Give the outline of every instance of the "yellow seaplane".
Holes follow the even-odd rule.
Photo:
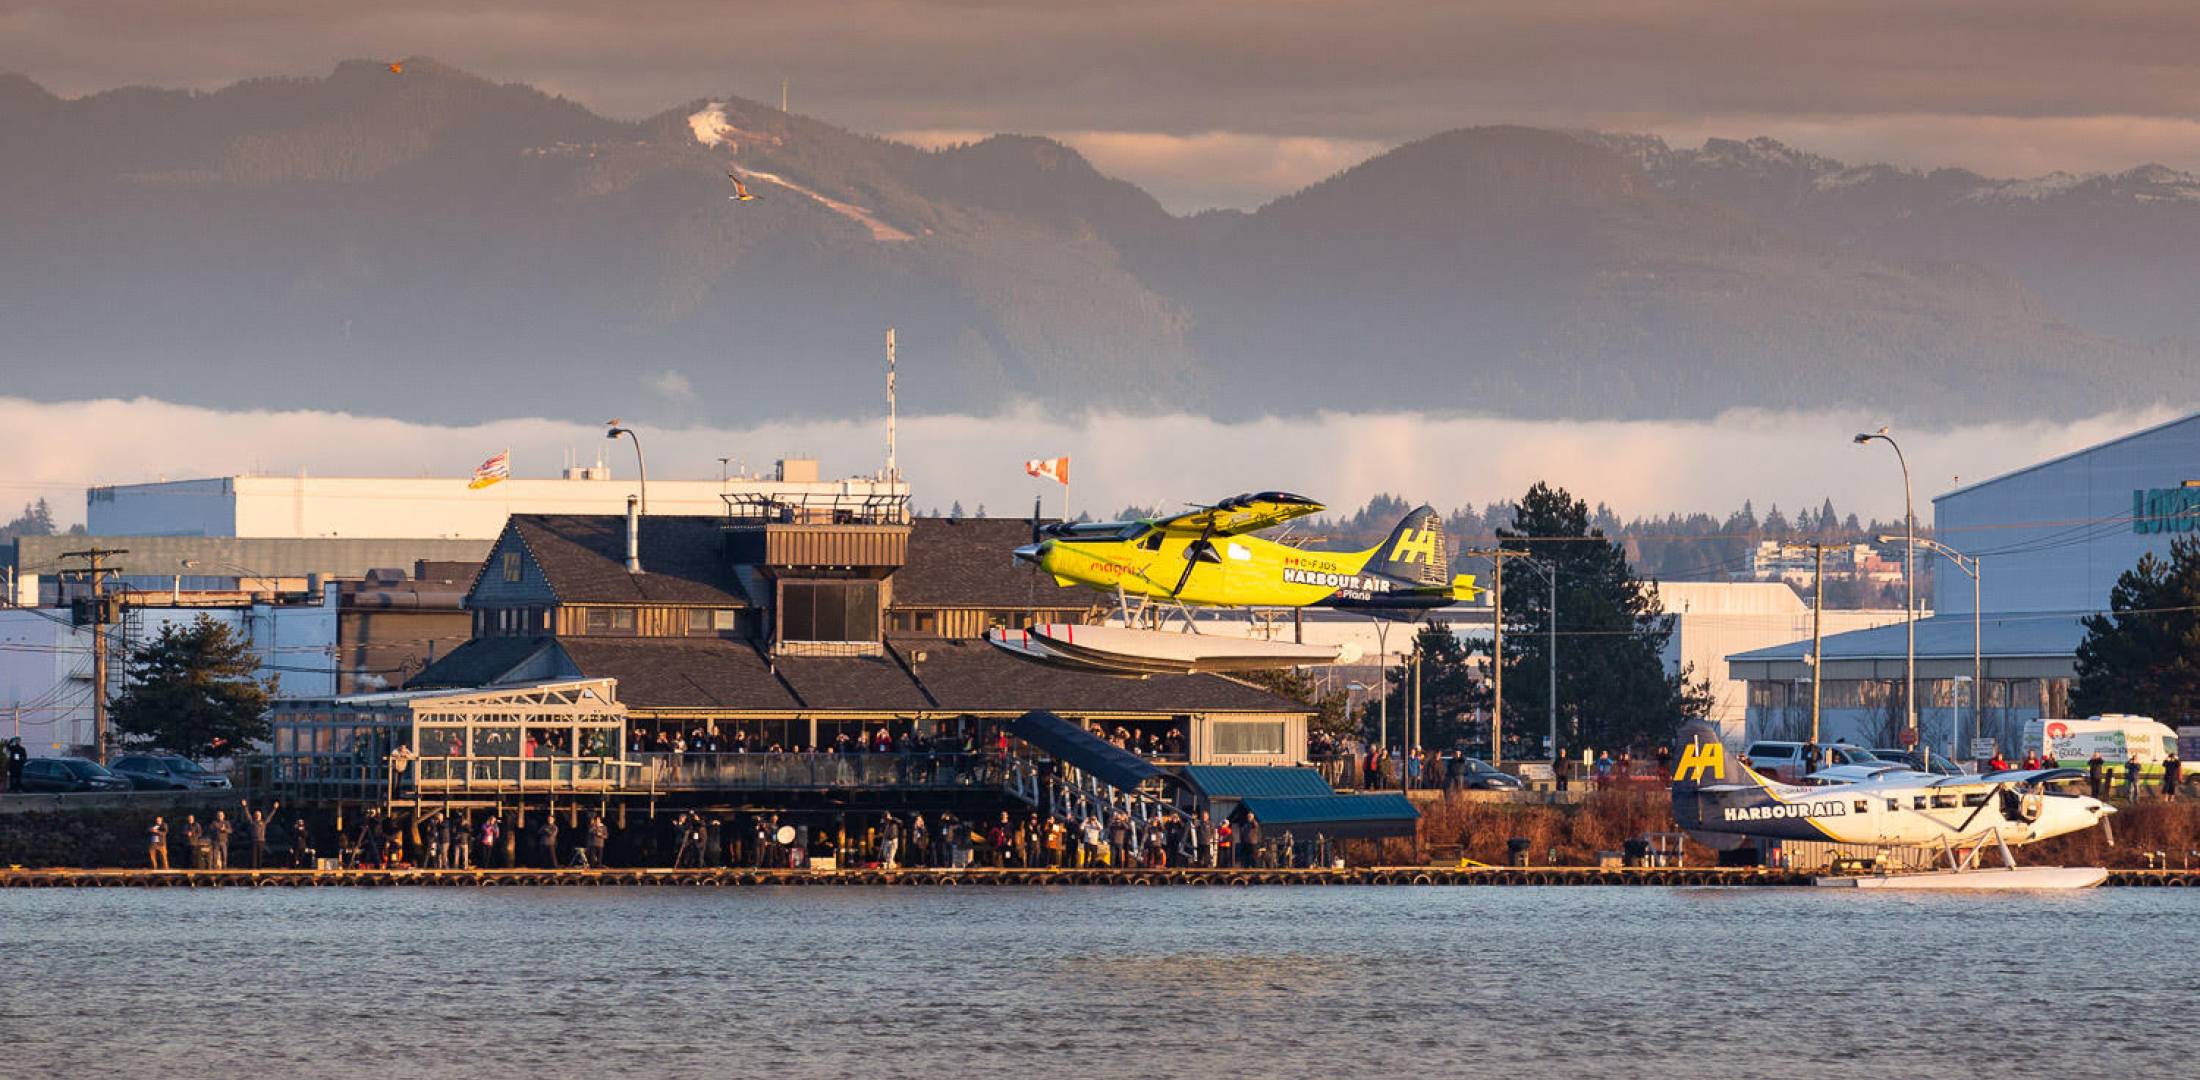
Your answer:
[[[1379,546],[1357,551],[1311,550],[1251,535],[1323,510],[1324,505],[1299,495],[1273,491],[1237,496],[1166,519],[1041,525],[1034,516],[1032,541],[1013,553],[1063,585],[1082,586],[1117,597],[1120,625],[1048,624],[989,631],[988,642],[1022,658],[1052,665],[1126,676],[1267,670],[1348,661],[1344,647],[1200,633],[1190,608],[1293,609],[1320,606],[1401,618],[1475,599],[1480,593],[1472,575],[1451,576],[1441,516],[1425,504],[1406,515]],[[1184,619],[1180,629],[1164,629],[1171,611]]]

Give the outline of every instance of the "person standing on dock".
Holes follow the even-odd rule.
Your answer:
[[[198,870],[207,868],[207,856],[203,828],[197,821],[195,815],[187,814],[186,820],[182,833],[191,857],[192,869]]]
[[[2129,758],[2126,764],[2126,782],[2127,798],[2131,801],[2136,802],[2140,796],[2141,784],[2141,763],[2135,758]]]
[[[257,870],[262,868],[268,826],[273,814],[279,810],[279,801],[272,803],[267,811],[255,811],[247,799],[241,803],[241,816],[246,825],[251,845],[251,868]]]
[[[22,777],[28,759],[28,755],[22,744],[20,737],[11,737],[6,744],[5,751],[7,791],[18,793],[23,790]]]
[[[544,821],[538,832],[541,856],[545,868],[554,870],[560,868],[558,843],[560,831],[555,811],[546,812]]]
[[[2088,760],[2088,768],[2091,796],[2098,800],[2106,798],[2105,791],[2106,762],[2097,749]]]
[[[302,814],[294,814],[290,829],[292,868],[297,869],[312,869],[314,853],[310,841],[310,835],[308,823]]]
[[[156,814],[147,832],[149,869],[164,870],[169,868],[167,844],[168,838],[168,828],[162,816]]]
[[[608,826],[600,813],[591,813],[585,836],[588,865],[592,868],[601,869],[606,867],[605,853],[609,832]]]
[[[2181,779],[2182,763],[2173,744],[2168,751],[2163,764],[2163,774],[2161,784],[2162,795],[2166,798],[2175,799]]]
[[[889,869],[896,868],[902,829],[899,819],[890,813],[884,816],[879,829],[878,856],[882,868]]]

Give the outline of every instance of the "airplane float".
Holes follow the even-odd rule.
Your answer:
[[[1057,666],[1127,676],[1269,670],[1345,660],[1343,647],[1199,634],[1190,608],[1298,608],[1320,606],[1401,617],[1474,599],[1480,593],[1472,575],[1450,576],[1441,516],[1425,504],[1406,515],[1379,546],[1357,551],[1313,551],[1251,534],[1321,511],[1324,505],[1302,496],[1274,491],[1240,495],[1166,519],[1041,525],[1034,515],[1032,540],[1013,554],[1066,586],[1082,586],[1116,597],[1123,626],[1050,624],[988,631],[987,641],[1021,658]],[[1161,625],[1170,610],[1184,617],[1182,630],[1165,630]]]
[[[1673,813],[1680,826],[1705,845],[1723,850],[1753,839],[1829,843],[1932,852],[1946,861],[1947,870],[1820,877],[1817,885],[1907,889],[2082,888],[2100,884],[2108,874],[2102,868],[2017,867],[2011,848],[2102,825],[2115,810],[2096,799],[2057,789],[2058,784],[2085,777],[2080,770],[2055,768],[1943,776],[1892,764],[1836,766],[1812,773],[1804,784],[1781,784],[1728,755],[1717,738],[1700,736],[1681,745],[1671,788]],[[1999,851],[2001,868],[1980,868],[1980,855],[1990,849]]]

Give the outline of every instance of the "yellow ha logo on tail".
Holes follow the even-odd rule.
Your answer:
[[[1684,750],[1673,778],[1674,782],[1689,781],[1701,782],[1703,775],[1708,772],[1713,780],[1725,780],[1726,776],[1722,743],[1714,742],[1690,744]]]
[[[1401,531],[1389,556],[1390,561],[1428,565],[1434,564],[1439,531],[1436,527],[1431,527],[1417,530],[1408,528]]]

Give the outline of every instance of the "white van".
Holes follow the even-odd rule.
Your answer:
[[[2096,751],[2108,765],[2120,766],[2135,759],[2142,767],[2142,777],[2160,777],[2163,760],[2177,747],[2177,734],[2171,728],[2148,717],[2108,713],[2082,720],[2044,718],[2028,722],[2024,730],[2024,750],[2028,754],[2042,749],[2044,740],[2048,755],[2057,766],[2085,769]],[[2190,764],[2184,767],[2182,779],[2194,779]]]

